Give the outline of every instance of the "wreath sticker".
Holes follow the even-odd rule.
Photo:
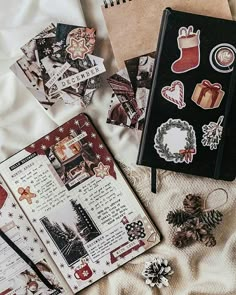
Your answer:
[[[197,153],[196,138],[195,132],[192,126],[188,122],[178,119],[174,119],[170,118],[167,122],[163,123],[157,130],[154,140],[154,147],[159,156],[169,162],[180,163],[185,163],[190,164],[193,160],[193,156]]]

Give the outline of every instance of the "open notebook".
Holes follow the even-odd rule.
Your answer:
[[[133,0],[127,1],[106,1],[107,5],[102,7],[103,12],[116,61],[119,69],[124,68],[124,61],[135,57],[150,53],[156,50],[156,46],[163,8],[170,7],[177,10],[228,19],[232,19],[229,5],[227,0],[199,0],[197,1],[189,0]]]
[[[160,242],[160,237],[159,233],[143,209],[93,125],[89,118],[84,114],[80,114],[52,132],[0,164],[0,209],[4,222],[1,226],[3,230],[25,254],[31,257],[51,283],[57,286],[57,290],[48,290],[44,284],[37,278],[29,267],[0,238],[0,271],[1,275],[0,294],[23,294],[19,292],[29,288],[43,292],[39,294],[58,294],[63,291],[63,286],[70,290],[68,294],[73,294],[83,289],[133,258],[139,255]],[[60,270],[54,275],[52,269]]]

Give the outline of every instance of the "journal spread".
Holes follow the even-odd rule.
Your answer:
[[[164,10],[157,51],[156,62],[153,78],[152,87],[147,108],[146,119],[138,159],[138,164],[158,168],[218,179],[233,180],[236,174],[235,162],[236,154],[234,150],[236,138],[235,133],[236,120],[235,115],[236,109],[235,94],[236,68],[235,70],[236,42],[232,37],[236,32],[236,23],[232,21],[187,13],[173,10],[169,8]]]
[[[42,270],[57,286],[57,291],[44,290],[43,294],[57,294],[64,292],[61,284],[70,289],[72,293],[76,293],[160,242],[160,235],[155,227],[138,201],[134,193],[123,176],[114,160],[89,118],[84,114],[80,114],[52,132],[0,164],[1,178],[4,188],[1,199],[1,213],[8,217],[5,225],[1,226],[9,236],[27,255],[35,254],[34,262],[40,264]],[[39,288],[39,283],[31,272],[30,268],[23,263],[19,265],[20,257],[12,256],[9,263],[8,258],[15,252],[3,242],[0,246],[3,250],[0,255],[1,283],[0,294],[26,294],[16,292],[17,288],[28,288],[29,284],[34,288]],[[49,259],[53,268],[58,270],[55,279],[52,269],[46,264]],[[29,239],[28,233],[35,232],[33,238]],[[48,254],[45,259],[44,252]],[[10,265],[14,264],[14,270]],[[21,225],[23,221],[28,222]]]

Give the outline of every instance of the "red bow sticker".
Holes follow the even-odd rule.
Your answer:
[[[196,154],[196,150],[194,149],[183,149],[185,150],[180,150],[179,153],[183,155],[184,155],[184,160],[187,164],[191,163],[193,159],[193,155]]]

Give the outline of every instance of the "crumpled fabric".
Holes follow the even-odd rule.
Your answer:
[[[112,92],[105,79],[117,71],[106,28],[100,8],[103,0],[81,0],[81,5],[79,0],[7,0],[0,0],[0,132],[0,161],[4,160],[74,116],[83,111],[89,114],[111,151],[119,161],[121,167],[143,204],[162,234],[162,242],[147,253],[135,259],[80,293],[84,295],[160,295],[236,295],[236,219],[235,210],[236,182],[228,182],[212,180],[170,172],[159,171],[157,175],[158,182],[156,196],[150,192],[150,172],[148,168],[139,167],[135,165],[141,135],[140,131],[131,130],[117,126],[106,125],[106,117]],[[61,22],[80,25],[85,25],[85,19],[88,26],[94,26],[97,30],[97,43],[95,54],[104,58],[107,71],[102,77],[102,87],[96,91],[91,105],[85,110],[78,107],[60,104],[49,112],[45,111],[32,95],[8,68],[22,55],[20,47],[51,22]],[[219,209],[224,214],[223,221],[214,232],[218,244],[213,248],[208,248],[198,243],[190,247],[180,250],[174,247],[171,243],[174,229],[166,223],[166,217],[169,211],[182,207],[182,202],[185,196],[190,193],[197,193],[204,197],[218,187],[226,189],[229,196],[228,202]],[[141,275],[145,262],[159,255],[168,259],[175,272],[170,280],[170,288],[153,289],[146,285]],[[229,3],[234,17],[236,18],[236,0],[230,0]]]

